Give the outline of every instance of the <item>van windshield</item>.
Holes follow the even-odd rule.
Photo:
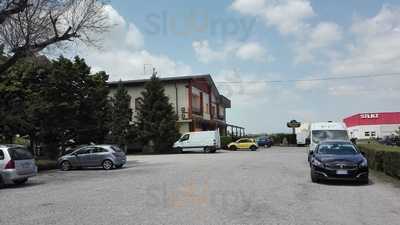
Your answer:
[[[312,131],[312,141],[317,144],[321,142],[321,141],[332,140],[348,140],[348,135],[346,130],[316,130]]]

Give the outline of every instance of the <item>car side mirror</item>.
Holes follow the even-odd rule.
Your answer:
[[[306,145],[309,145],[311,142],[310,138],[307,138],[305,139]]]
[[[314,155],[314,151],[309,151],[309,155],[311,156]]]
[[[364,156],[366,156],[366,153],[362,151],[360,153]]]

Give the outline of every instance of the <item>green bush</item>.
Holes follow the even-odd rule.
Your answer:
[[[38,159],[36,160],[36,164],[37,166],[39,171],[49,170],[56,169],[57,169],[57,161],[51,160],[42,159]]]
[[[395,177],[400,179],[400,148],[396,147],[388,146],[375,143],[368,144],[359,144],[358,146],[361,151],[365,152],[369,163],[369,167],[372,169],[383,172],[390,176]]]
[[[230,136],[221,136],[221,148],[223,149],[227,149],[227,145],[235,140]]]

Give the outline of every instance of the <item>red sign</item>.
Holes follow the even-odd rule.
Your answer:
[[[400,124],[400,112],[384,112],[380,113],[362,113],[358,114],[348,117],[343,120],[347,127],[351,127],[363,125],[385,125],[396,124]]]

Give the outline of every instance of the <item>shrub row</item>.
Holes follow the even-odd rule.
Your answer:
[[[400,148],[396,147],[391,147],[379,144],[372,143],[374,144],[360,144],[358,145],[361,151],[365,152],[369,163],[369,167],[372,169],[383,172],[390,176],[400,179]]]

